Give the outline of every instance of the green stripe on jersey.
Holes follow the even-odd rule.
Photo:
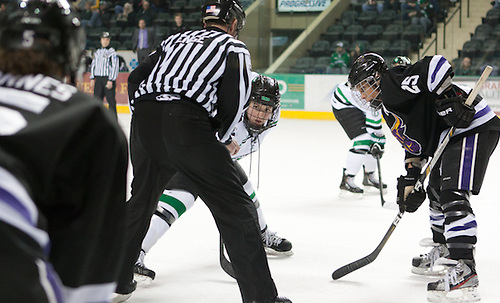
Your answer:
[[[184,204],[179,200],[173,197],[163,194],[160,197],[159,201],[167,204],[173,207],[177,212],[179,218],[186,210],[186,208]]]
[[[348,99],[348,97],[347,99],[341,90],[339,86],[337,89],[337,91],[342,97],[347,104],[352,104]]]
[[[376,124],[380,124],[382,123],[382,119],[377,120],[369,119],[367,117],[366,121],[367,123]]]

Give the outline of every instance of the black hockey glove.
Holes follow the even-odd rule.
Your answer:
[[[416,211],[424,201],[426,197],[426,193],[422,186],[420,190],[412,192],[417,181],[420,176],[420,169],[416,168],[413,168],[408,170],[407,176],[400,176],[397,180],[397,202],[399,206],[401,212],[405,212],[404,211],[412,213]]]
[[[475,109],[465,104],[465,99],[462,97],[451,97],[453,98],[442,99],[436,101],[436,106],[437,112],[444,120],[449,126],[460,128],[464,128],[470,125],[473,119],[475,113]]]
[[[381,134],[372,133],[371,135],[370,154],[371,154],[376,158],[381,158],[384,152],[384,149],[386,141],[385,135]]]
[[[376,158],[382,158],[382,156],[384,152],[384,145],[382,145],[378,143],[373,143],[370,148],[370,153]]]

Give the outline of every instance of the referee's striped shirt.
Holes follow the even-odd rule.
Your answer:
[[[118,75],[119,68],[117,55],[115,50],[111,46],[106,48],[101,48],[97,49],[94,55],[94,58],[91,64],[90,75],[90,79],[94,79],[96,77],[108,77],[108,81],[115,81]]]
[[[219,134],[220,140],[227,140],[232,130],[241,116],[250,94],[250,69],[251,65],[250,56],[245,44],[220,29],[213,27],[209,27],[199,30],[187,31],[170,36],[162,42],[156,52],[151,55],[146,63],[150,65],[147,75],[138,87],[130,101],[132,109],[135,102],[139,102],[143,99],[154,99],[160,102],[170,101],[169,94],[175,94],[183,98],[193,100],[202,105],[209,115],[221,121],[223,130]]]

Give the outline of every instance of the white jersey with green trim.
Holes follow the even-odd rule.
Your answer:
[[[274,126],[269,128],[265,130],[259,134],[250,134],[245,125],[243,118],[236,126],[232,134],[232,139],[236,141],[240,147],[238,153],[232,156],[233,160],[238,160],[258,150],[263,140]],[[279,112],[274,116],[273,121],[270,121],[269,124],[276,125],[279,119]]]

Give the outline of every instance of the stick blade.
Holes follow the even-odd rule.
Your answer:
[[[375,258],[371,255],[370,255],[350,263],[336,270],[332,273],[332,277],[334,281],[344,276],[365,266],[373,262]]]

